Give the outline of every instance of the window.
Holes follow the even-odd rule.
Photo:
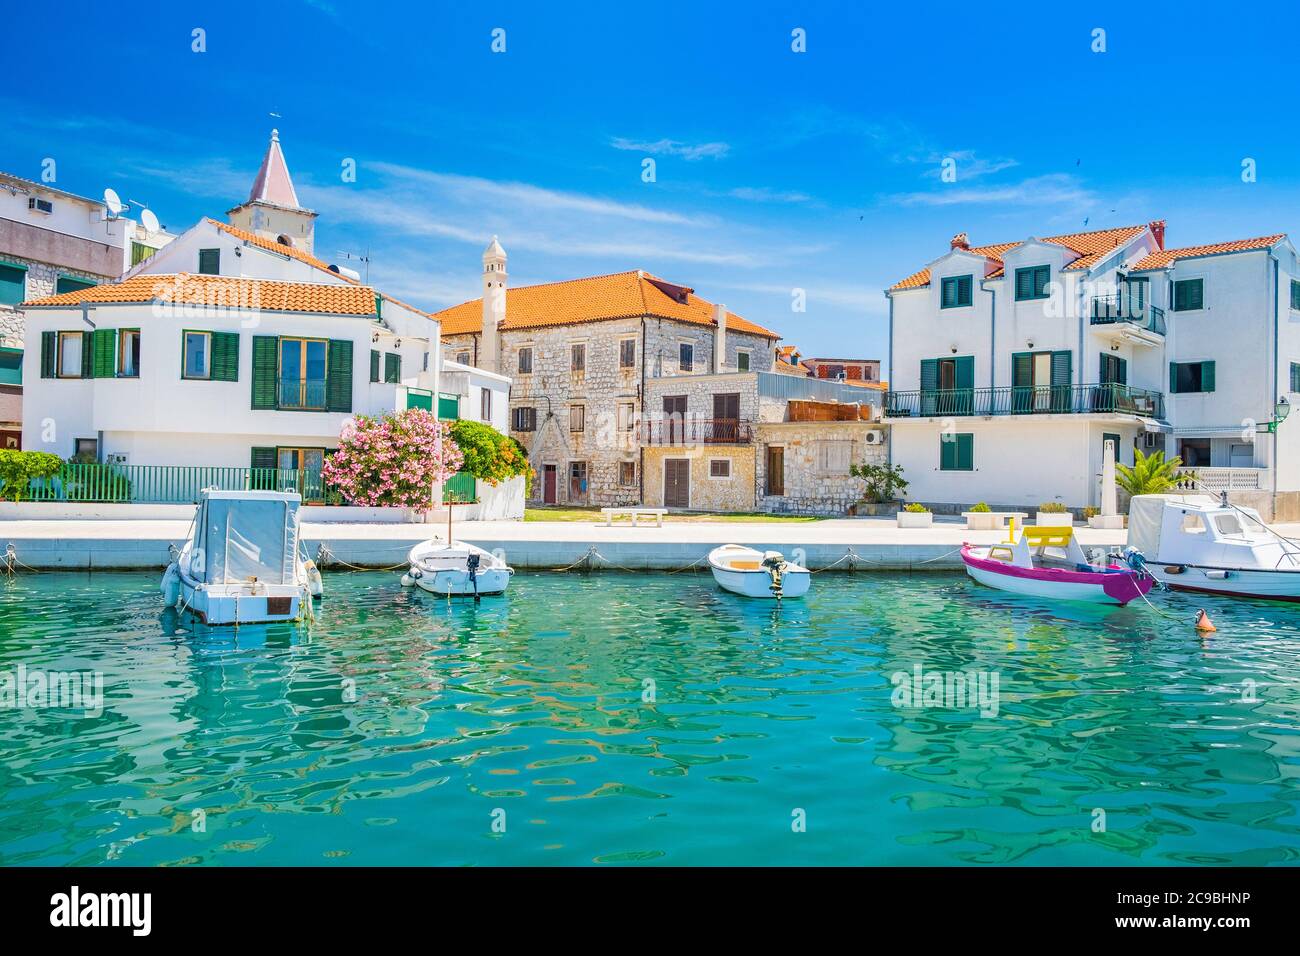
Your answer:
[[[430,353],[426,351],[422,356],[422,371],[428,371],[430,358]]]
[[[579,433],[585,430],[585,405],[571,405],[569,411],[569,429],[571,433]]]
[[[586,349],[585,344],[578,343],[571,346],[571,372],[575,374],[580,374],[585,372],[585,359]]]
[[[634,425],[635,405],[631,403],[621,403],[618,405],[617,418],[618,428],[620,432],[629,432],[633,431]]]
[[[0,347],[0,385],[22,385],[22,368],[23,350],[16,348]]]
[[[521,432],[533,432],[536,427],[536,411],[535,407],[518,406],[512,410],[512,429]]]
[[[220,275],[220,248],[216,249],[199,249],[198,274]]]
[[[941,307],[945,309],[972,305],[973,275],[946,277],[942,280]]]
[[[136,329],[123,329],[118,332],[117,355],[117,377],[123,377],[134,378],[139,377],[140,346],[140,331]]]
[[[693,345],[689,343],[679,343],[679,371],[688,372],[693,370]]]
[[[326,405],[326,378],[328,341],[319,339],[281,338],[279,342],[279,407],[291,409],[324,409]]]
[[[587,475],[587,463],[583,461],[575,461],[570,463],[569,478],[569,501],[577,503],[586,502],[588,486]]]
[[[395,384],[400,381],[401,357],[399,353],[385,353],[384,382],[388,384]]]
[[[1300,363],[1294,362],[1290,364],[1290,392],[1300,392]]]
[[[79,378],[83,376],[83,334],[79,332],[59,332],[58,337],[58,376],[64,378]]]
[[[630,487],[637,485],[636,472],[636,461],[621,461],[619,464],[619,484],[623,487]]]
[[[824,474],[847,475],[851,461],[852,445],[851,441],[838,440],[840,441],[821,441],[818,450],[818,468]]]
[[[619,362],[620,368],[631,368],[635,367],[636,361],[636,339],[624,339],[620,341]]]
[[[1015,300],[1020,301],[1050,298],[1050,293],[1048,288],[1050,277],[1050,266],[1042,265],[1017,269],[1015,273]]]
[[[462,351],[457,353],[455,361],[460,364],[465,365],[469,365],[471,360],[471,353],[468,351]]]
[[[1212,443],[1210,438],[1193,438],[1189,439],[1180,439],[1178,455],[1182,460],[1183,465],[1188,468],[1199,467],[1210,467]]]
[[[157,252],[157,249],[138,242],[132,242],[131,265],[133,267],[139,264],[147,259]]]
[[[184,332],[184,354],[183,377],[193,379],[206,379],[210,377],[210,334],[205,332]]]
[[[1173,285],[1173,311],[1183,311],[1198,310],[1203,308],[1203,279],[1198,278],[1175,281]]]
[[[379,350],[372,349],[370,352],[370,376],[369,381],[377,384],[380,380],[380,368],[381,354]]]
[[[1170,364],[1170,391],[1176,393],[1215,392],[1215,361]]]
[[[59,275],[56,281],[56,294],[60,294],[77,291],[95,286],[97,283],[93,280],[67,275]]]
[[[1290,308],[1294,310],[1300,310],[1300,280],[1292,279],[1290,283]]]
[[[973,471],[973,433],[957,433],[940,437],[940,470],[949,471]]]
[[[710,459],[709,464],[709,477],[717,479],[726,479],[731,477],[731,459]]]
[[[521,347],[518,352],[517,370],[519,374],[531,374],[533,365],[533,351],[532,347]]]
[[[93,463],[98,461],[98,440],[94,438],[75,438],[73,462],[82,463]]]
[[[490,388],[484,387],[480,388],[481,398],[481,420],[490,424],[492,416],[492,392]]]
[[[25,298],[25,285],[27,272],[27,268],[4,263],[0,263],[0,304],[13,306],[21,303]]]
[[[750,362],[751,356],[749,352],[744,350],[737,351],[737,370],[741,372],[749,371],[750,367]]]

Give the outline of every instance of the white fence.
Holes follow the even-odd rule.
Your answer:
[[[1179,481],[1178,490],[1215,492],[1224,491],[1271,491],[1271,471],[1265,468],[1252,468],[1198,467],[1190,470],[1196,477],[1195,481],[1187,480]]]

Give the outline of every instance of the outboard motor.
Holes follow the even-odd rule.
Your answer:
[[[478,590],[477,573],[480,563],[480,555],[471,551],[467,557],[467,570],[474,589],[474,593],[475,601],[480,601],[480,596]]]
[[[779,600],[782,596],[782,575],[786,566],[786,562],[781,552],[769,551],[763,555],[762,565],[768,572],[771,578],[770,588],[775,598]]]

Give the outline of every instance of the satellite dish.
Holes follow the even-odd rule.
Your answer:
[[[111,218],[117,218],[125,208],[116,191],[111,188],[106,188],[104,192],[104,203],[108,211]]]
[[[156,215],[152,210],[146,208],[141,211],[141,222],[148,235],[152,237],[161,230],[160,224]]]

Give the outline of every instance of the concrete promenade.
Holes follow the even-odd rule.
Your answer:
[[[892,519],[831,519],[812,522],[668,522],[661,528],[620,525],[610,528],[591,522],[458,521],[454,528],[455,537],[491,550],[502,549],[508,562],[517,569],[560,568],[584,561],[592,568],[673,569],[701,562],[711,548],[728,542],[790,552],[800,547],[810,568],[838,567],[847,570],[931,570],[961,568],[956,550],[963,542],[990,543],[1005,539],[1005,532],[967,531],[961,521],[939,521],[928,529],[898,529]],[[12,544],[18,563],[41,570],[160,569],[170,562],[169,545],[181,546],[189,530],[188,520],[41,520],[0,520],[0,550]],[[390,524],[303,523],[303,536],[309,556],[323,555],[323,567],[386,568],[401,565],[411,545],[431,537],[446,538],[445,524]],[[1128,533],[1077,527],[1076,532],[1084,548],[1123,546]]]

